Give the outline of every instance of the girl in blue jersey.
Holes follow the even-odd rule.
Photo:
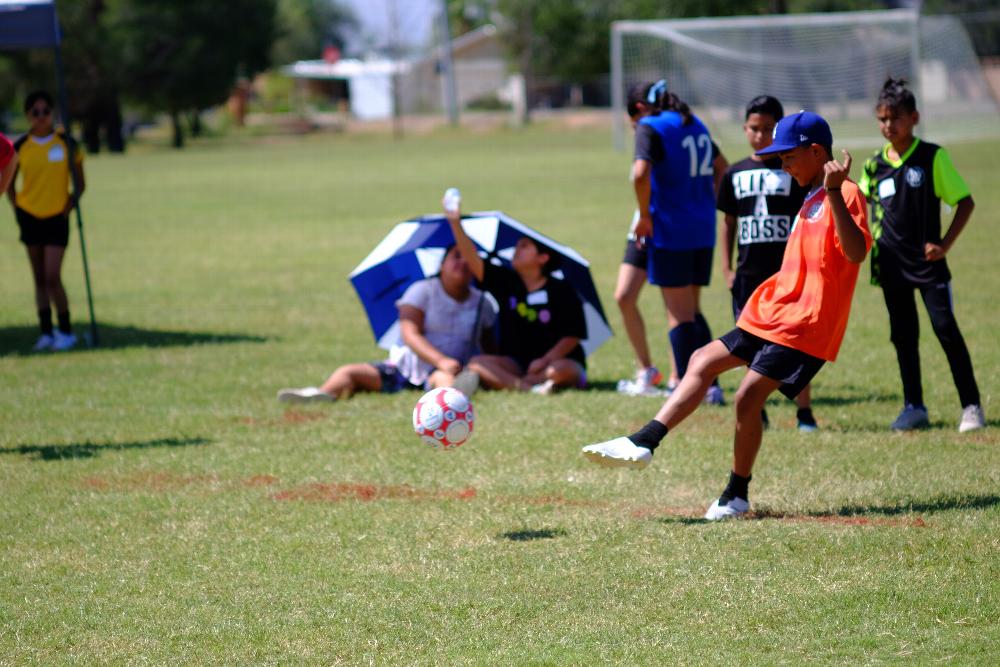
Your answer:
[[[699,288],[709,284],[716,233],[715,194],[716,186],[727,166],[705,126],[675,94],[667,90],[666,82],[661,80],[651,86],[648,95],[662,111],[642,118],[636,128],[633,180],[639,212],[635,233],[648,247],[648,281],[661,288],[670,326],[669,336],[678,375],[683,378],[691,353],[712,341],[710,329],[699,307]],[[715,383],[705,398],[709,403],[723,403],[721,388]]]

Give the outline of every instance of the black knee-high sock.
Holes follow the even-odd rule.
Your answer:
[[[58,327],[60,332],[67,334],[71,333],[72,329],[70,319],[70,314],[68,310],[58,313],[57,317],[58,319]]]
[[[653,450],[659,446],[662,440],[667,434],[668,428],[657,420],[651,420],[638,431],[627,437],[635,444]]]
[[[694,321],[699,331],[699,346],[705,345],[712,341],[712,334],[708,323],[702,312],[696,313]]]
[[[51,335],[53,331],[52,316],[51,308],[38,309],[38,317],[40,329],[43,334]]]
[[[674,358],[678,377],[683,378],[686,372],[689,360],[694,351],[699,347],[699,334],[697,325],[693,322],[684,322],[670,330],[669,337]]]

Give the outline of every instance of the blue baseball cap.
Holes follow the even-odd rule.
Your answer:
[[[799,147],[814,144],[825,146],[831,146],[833,142],[832,133],[828,124],[821,116],[816,113],[805,111],[800,112],[784,117],[776,124],[773,134],[773,144],[755,153],[759,156],[792,150]]]

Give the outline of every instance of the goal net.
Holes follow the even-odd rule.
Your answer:
[[[881,142],[874,119],[874,104],[887,75],[907,78],[915,94],[921,115],[920,134],[930,140],[944,142],[1000,136],[1000,111],[961,21],[951,16],[922,16],[911,10],[653,21],[617,21],[611,26],[612,93],[615,145],[620,149],[626,145],[625,101],[628,88],[635,83],[666,79],[671,90],[688,103],[721,142],[741,142],[745,103],[762,93],[778,97],[788,114],[801,109],[816,111],[829,120],[838,146],[871,146]]]

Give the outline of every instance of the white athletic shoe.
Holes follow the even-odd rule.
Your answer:
[[[307,387],[303,388],[289,388],[278,391],[277,399],[282,402],[300,403],[321,402],[331,402],[335,400],[335,397],[322,391],[316,387]]]
[[[555,388],[555,384],[553,380],[549,379],[541,383],[532,386],[530,391],[534,394],[543,395],[549,395],[553,393]]]
[[[617,391],[620,393],[633,396],[660,396],[664,392],[656,386],[663,381],[663,374],[655,367],[650,367],[637,370],[635,378],[631,380],[627,379],[620,380],[617,384]]]
[[[49,334],[42,334],[37,340],[32,349],[32,350],[37,352],[50,350],[55,340],[53,336]]]
[[[981,405],[969,405],[964,408],[959,426],[959,432],[963,433],[984,428],[986,426],[984,413]]]
[[[747,500],[739,498],[731,498],[724,505],[720,505],[719,499],[715,500],[704,516],[705,520],[716,521],[726,519],[738,518],[746,514],[749,510],[750,506]]]
[[[583,447],[582,454],[594,463],[607,467],[628,467],[636,469],[642,469],[648,466],[652,458],[652,451],[645,447],[637,446],[628,438],[623,436],[612,440]]]
[[[52,351],[63,351],[68,350],[75,346],[77,342],[77,337],[71,333],[66,333],[56,330],[54,333],[54,340],[51,347]]]

